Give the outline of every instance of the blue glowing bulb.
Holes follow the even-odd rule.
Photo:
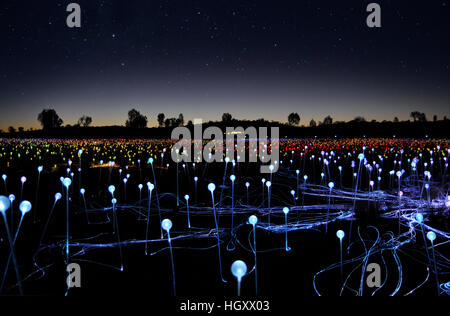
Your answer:
[[[249,182],[246,182],[245,185],[247,188],[251,185],[250,184]]]
[[[306,175],[303,177],[305,181],[308,179],[308,176]]]
[[[144,185],[140,184],[138,186],[139,190],[142,190],[143,186]]]
[[[227,164],[230,160],[230,158],[228,157],[227,158],[226,156],[225,161]]]
[[[43,170],[43,166],[39,166],[37,169],[40,174]]]
[[[128,183],[127,182],[127,178],[124,178],[123,181],[124,184]]]
[[[194,177],[194,181],[197,182],[198,181],[198,177]]]
[[[187,202],[189,199],[189,195],[185,195],[184,197]]]
[[[149,191],[153,191],[154,187],[154,184],[150,183],[152,182],[147,182],[147,186]]]
[[[426,185],[425,183],[425,188],[428,190],[430,187],[431,186],[427,183]]]
[[[296,171],[297,176],[300,172],[299,170],[296,170]]]
[[[148,161],[148,163],[153,164],[153,160],[154,162],[153,158],[149,158]]]
[[[431,231],[427,233],[427,237],[432,243],[436,238],[436,234],[432,231]]]
[[[336,234],[337,237],[341,240],[344,238],[345,234],[345,232],[341,230],[338,230]]]
[[[55,201],[57,201],[61,199],[62,197],[61,193],[56,193],[55,196]]]
[[[165,231],[169,232],[172,227],[172,221],[169,219],[164,219],[161,224],[161,226]]]
[[[293,195],[294,197],[295,193],[295,190],[291,190],[290,192],[292,196]]]
[[[271,183],[272,182],[268,181],[267,180],[266,185],[269,189],[271,187]]]
[[[11,203],[15,200],[15,195],[14,194],[10,194],[9,197],[9,201],[10,199]]]
[[[334,183],[333,182],[329,182],[328,186],[329,186],[330,189],[333,189],[334,187]]]
[[[214,183],[210,183],[208,186],[208,190],[212,192],[214,191],[216,187]]]
[[[419,213],[417,214],[416,215],[416,220],[420,223],[422,223],[424,219],[423,214]]]
[[[289,212],[289,208],[288,207],[284,207],[283,210],[283,212],[286,216]]]
[[[245,275],[247,271],[247,267],[245,263],[246,262],[240,261],[242,260],[238,260],[234,262],[233,263],[231,266],[231,271],[234,276],[240,281],[243,276],[245,276]]]
[[[112,194],[114,194],[115,190],[115,186],[114,185],[110,185],[108,188],[108,191]]]
[[[25,200],[20,203],[19,208],[23,215],[24,215],[30,211],[32,207],[32,204],[28,201]]]
[[[396,174],[396,175],[399,179],[402,175],[402,172],[400,171],[399,170]]]
[[[365,157],[365,155],[361,153],[361,154],[358,155],[358,158],[360,161],[364,159]]]
[[[270,171],[272,172],[274,169],[274,165],[270,165],[269,168]]]
[[[258,220],[258,219],[255,215],[251,215],[249,218],[248,222],[252,225],[255,226],[257,224]]]
[[[261,178],[263,179],[261,180],[263,184],[267,181],[266,180],[265,178]]]
[[[82,188],[81,187],[80,192],[83,196],[85,194],[85,190],[86,189]]]
[[[7,175],[5,174],[4,175],[3,173],[2,178],[5,182],[7,178]]]
[[[22,184],[26,182],[27,178],[24,176],[22,176],[21,179]]]
[[[117,202],[117,201],[114,197],[111,201],[111,202],[114,206]]]
[[[5,212],[8,210],[11,204],[10,200],[5,196],[0,196],[0,212],[4,213]]]
[[[71,185],[72,181],[70,178],[64,178],[63,183],[66,188],[67,188]]]
[[[230,178],[231,181],[234,182],[236,178],[235,175],[231,175]]]

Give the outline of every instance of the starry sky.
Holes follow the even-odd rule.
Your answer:
[[[156,126],[156,115],[161,112],[172,118],[183,112],[186,121],[190,119],[218,120],[225,111],[237,118],[286,121],[288,113],[299,112],[302,124],[308,124],[311,119],[321,120],[329,114],[336,120],[349,120],[357,116],[378,120],[407,119],[412,110],[424,111],[429,117],[449,115],[450,95],[450,1],[431,0],[427,1],[385,0],[380,2],[382,13],[382,28],[372,30],[366,26],[366,5],[373,1],[353,0],[276,0],[170,0],[98,1],[94,0],[44,1],[2,0],[0,7],[0,129],[6,130],[9,125],[38,128],[37,114],[44,108],[54,108],[67,124],[74,124],[83,115],[93,116],[93,125],[124,125],[128,110],[135,107],[149,118],[149,126]],[[81,28],[66,27],[66,6],[71,2],[79,2],[82,12]]]

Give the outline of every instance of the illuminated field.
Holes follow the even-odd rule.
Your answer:
[[[241,279],[241,295],[282,295],[295,283],[301,292],[310,295],[379,295],[450,294],[449,228],[448,161],[450,154],[450,142],[446,140],[378,139],[331,139],[280,140],[279,171],[272,174],[259,174],[260,164],[236,161],[207,163],[175,163],[170,156],[172,141],[111,139],[89,140],[1,140],[0,161],[1,185],[0,194],[13,203],[10,209],[2,213],[10,231],[9,238],[3,223],[0,230],[0,270],[6,277],[2,279],[2,294],[83,294],[98,291],[119,293],[140,292],[163,295],[235,295],[239,270],[230,271],[233,261],[242,260],[247,268]],[[67,288],[65,267],[69,263],[79,263],[83,272],[82,288]],[[367,268],[372,262],[381,265],[382,286],[371,288],[366,285]],[[15,255],[10,257],[9,239],[14,243]],[[33,208],[29,211],[23,200],[29,200]]]

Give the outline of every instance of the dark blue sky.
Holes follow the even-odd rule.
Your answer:
[[[419,110],[431,115],[449,115],[450,93],[450,1],[378,1],[382,9],[382,28],[370,30],[366,25],[366,5],[372,1],[351,0],[271,1],[198,0],[148,1],[78,1],[82,10],[82,28],[70,30],[65,24],[67,15],[65,8],[70,1],[29,1],[3,0],[0,7],[0,130],[10,126],[38,127],[37,114],[44,108],[55,108],[66,124],[74,124],[83,113],[92,116],[94,125],[124,124],[128,110],[135,107],[150,118],[149,125],[156,125],[156,114],[163,112],[168,116],[177,116],[181,111],[186,118],[219,119],[224,111],[238,118],[262,118],[285,121],[288,114],[294,111],[301,115],[303,124],[308,124],[311,118],[318,120],[329,114],[337,120],[349,120],[359,115],[369,119],[407,119],[411,111]]]

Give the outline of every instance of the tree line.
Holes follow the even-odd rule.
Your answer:
[[[37,119],[41,125],[43,130],[48,130],[63,127],[63,120],[54,109],[44,109],[38,114]],[[185,124],[184,116],[181,112],[177,117],[166,117],[164,113],[159,113],[157,116],[158,127],[163,128],[171,128],[179,126],[193,126],[191,119]],[[139,129],[146,128],[148,124],[148,118],[137,110],[133,108],[128,113],[127,119],[125,122],[125,127]],[[325,125],[329,125],[343,123],[358,123],[369,122],[364,117],[358,116],[352,120],[347,122],[339,121],[334,121],[331,115],[327,115],[323,120],[319,121],[312,119],[309,123],[309,127],[313,127]],[[82,115],[74,126],[68,124],[64,127],[89,127],[93,121],[92,117],[86,115]],[[301,118],[299,114],[295,112],[288,114],[287,121],[287,125],[292,126],[300,126]],[[429,122],[424,112],[414,111],[410,113],[410,115],[414,122]],[[229,123],[236,121],[230,113],[223,113],[221,123]],[[24,132],[25,130],[22,126],[17,129],[11,125],[8,129],[8,133]],[[437,115],[433,115],[433,122],[439,121]],[[396,123],[400,122],[396,116],[392,122]],[[442,120],[447,121],[447,116],[444,116]],[[376,120],[372,120],[371,123],[377,122]],[[385,120],[381,123],[389,122]]]

